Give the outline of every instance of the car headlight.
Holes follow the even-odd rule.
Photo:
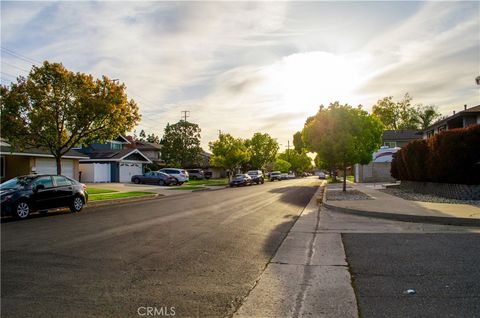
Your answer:
[[[11,200],[13,196],[13,194],[9,195],[6,195],[1,197],[1,202],[4,203],[2,202],[7,202]]]

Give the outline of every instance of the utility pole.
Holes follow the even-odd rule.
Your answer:
[[[220,130],[218,130],[219,136],[220,137],[222,133],[222,131]]]
[[[184,110],[186,111],[181,111],[183,119],[186,123],[187,120],[187,117],[190,117],[190,111]]]

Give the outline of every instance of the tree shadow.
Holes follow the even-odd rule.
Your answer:
[[[271,193],[280,193],[281,195],[279,199],[281,202],[292,204],[296,206],[306,206],[318,188],[318,184],[314,186],[287,186],[279,188],[275,188],[268,191]]]

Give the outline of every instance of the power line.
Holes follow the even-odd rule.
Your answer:
[[[3,52],[8,54],[12,56],[23,60],[27,62],[35,64],[37,63],[41,64],[42,62],[36,60],[28,57],[15,51],[2,46],[1,49]]]
[[[26,73],[30,72],[26,70],[17,66],[4,61],[1,62],[4,64],[9,65],[9,66],[17,69],[21,71],[28,72]]]
[[[0,72],[0,73],[9,77],[16,79],[18,77],[16,76],[11,74],[1,71]]]

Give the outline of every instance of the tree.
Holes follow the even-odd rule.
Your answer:
[[[198,125],[181,119],[178,123],[171,125],[167,123],[164,133],[164,135],[160,143],[163,145],[161,153],[162,159],[165,161],[167,165],[178,167],[185,167],[189,165],[195,165],[200,159],[202,151],[200,146],[201,130]]]
[[[145,141],[146,139],[146,134],[144,130],[142,129],[140,132],[139,136],[139,140],[141,141]]]
[[[244,163],[249,161],[250,157],[250,154],[244,140],[239,138],[235,138],[229,134],[225,134],[221,133],[218,140],[209,143],[209,147],[213,155],[210,159],[210,163],[214,166],[218,167],[222,167],[229,170],[229,180],[231,175],[237,171]]]
[[[276,140],[272,138],[269,134],[255,133],[252,138],[245,141],[245,145],[246,145],[250,154],[250,159],[248,163],[251,169],[264,169],[266,164],[275,160],[277,152],[278,152],[279,146]]]
[[[302,137],[302,133],[299,131],[293,135],[293,142],[294,148],[298,153],[302,153],[305,147]]]
[[[93,142],[104,142],[132,129],[140,119],[137,104],[132,100],[128,100],[125,90],[125,85],[116,83],[105,76],[100,79],[95,79],[90,75],[69,71],[61,63],[50,63],[46,61],[40,66],[33,66],[27,77],[20,77],[8,87],[0,85],[1,136],[7,139],[14,149],[40,148],[48,149],[56,160],[57,174],[61,174],[61,158],[71,149],[76,146]]]
[[[318,161],[323,162],[330,166],[341,167],[345,173],[344,178],[343,191],[346,191],[346,171],[347,167],[356,163],[366,164],[370,162],[372,158],[372,153],[380,147],[383,130],[383,125],[377,117],[370,115],[365,111],[360,108],[353,108],[347,104],[341,105],[337,102],[329,104],[331,105],[327,108],[320,109],[313,120],[306,124],[303,130],[302,135],[308,150],[317,153],[319,158]]]
[[[407,129],[418,129],[418,124],[416,118],[417,114],[414,107],[411,104],[412,97],[407,93],[401,101],[397,102],[393,101],[393,96],[385,97],[377,101],[377,102],[372,108],[373,114],[378,117],[385,126],[385,128],[390,130]]]
[[[290,170],[291,165],[290,163],[286,161],[281,159],[277,159],[274,164],[274,170],[277,170],[283,173],[288,173]]]
[[[432,105],[425,105],[419,104],[416,108],[416,121],[419,125],[422,130],[424,130],[430,126],[433,122],[441,117],[441,115],[437,110],[436,106]]]
[[[288,162],[290,163],[290,169],[296,173],[302,173],[311,169],[312,167],[311,159],[304,150],[300,153],[293,149],[288,149],[290,150],[287,150],[283,153],[279,154],[278,158]]]

